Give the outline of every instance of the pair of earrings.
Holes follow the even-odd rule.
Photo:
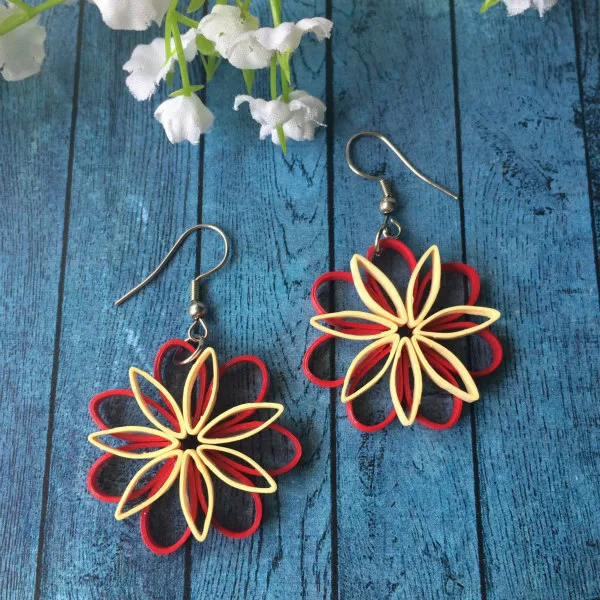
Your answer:
[[[203,542],[211,526],[230,538],[244,538],[255,532],[262,519],[261,495],[276,492],[275,476],[288,472],[299,462],[302,450],[298,438],[276,422],[284,411],[283,405],[264,401],[269,383],[265,363],[255,356],[239,356],[220,366],[214,349],[207,346],[206,309],[199,297],[199,282],[221,268],[229,256],[229,243],[223,231],[215,225],[199,224],[185,231],[159,265],[147,278],[116,302],[120,305],[156,277],[191,233],[203,229],[214,231],[221,237],[225,249],[219,264],[192,280],[189,311],[192,321],[185,340],[168,340],[157,352],[152,375],[133,367],[129,371],[130,389],[111,389],[92,398],[89,411],[100,430],[88,436],[90,442],[105,452],[88,471],[87,489],[99,500],[117,503],[115,516],[119,521],[139,512],[143,542],[155,553],[167,554],[179,548],[191,535]],[[404,426],[416,421],[427,427],[441,430],[455,425],[460,415],[463,401],[472,402],[480,397],[473,378],[492,372],[501,362],[502,350],[498,339],[486,328],[501,316],[497,310],[476,306],[481,282],[475,270],[461,263],[441,263],[438,247],[430,247],[418,262],[409,248],[398,240],[402,228],[392,216],[395,206],[389,181],[361,172],[351,161],[351,145],[362,135],[377,137],[390,147],[414,174],[455,199],[456,195],[421,174],[386,137],[370,131],[355,135],[347,144],[346,159],[351,169],[360,176],[379,182],[385,194],[379,204],[384,220],[365,256],[355,254],[350,262],[350,271],[333,271],[316,279],[310,296],[317,313],[310,323],[323,334],[307,349],[302,367],[309,380],[322,387],[342,387],[341,399],[354,426],[367,433],[379,430],[398,418]],[[254,504],[254,519],[249,528],[239,531],[229,529],[214,516],[216,497],[213,476],[226,485],[251,494]],[[321,379],[312,371],[315,350],[335,338],[369,342],[353,359],[344,378],[332,380]],[[242,403],[215,415],[220,381],[239,364],[256,368],[262,383],[254,402]],[[164,544],[154,539],[150,520],[153,507],[175,484],[187,528],[173,543]],[[268,430],[288,439],[294,452],[289,460],[278,468],[267,470],[235,445]],[[381,422],[367,426],[356,417],[352,403],[373,387],[388,373],[392,407],[390,413]],[[486,368],[471,373],[444,342],[475,334],[490,346],[492,359]],[[437,386],[453,397],[452,415],[444,422],[433,421],[419,413],[423,390],[423,373]],[[115,495],[102,490],[102,471],[117,457],[144,462],[121,494]],[[321,305],[320,292],[330,281],[353,286],[362,304],[361,309],[329,312]],[[464,305],[438,307],[442,274],[455,273],[466,277],[470,288]],[[149,425],[110,426],[103,415],[105,403],[115,401],[138,406]],[[410,274],[404,298],[390,277],[372,262],[384,253],[398,254],[405,262]],[[166,373],[174,364],[188,368],[179,403],[165,385]],[[258,410],[270,412],[264,421],[255,417]],[[142,383],[151,388],[154,398],[142,390]],[[476,322],[469,318],[478,316],[484,320]]]

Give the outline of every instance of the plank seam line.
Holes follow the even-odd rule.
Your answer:
[[[329,115],[326,133],[327,159],[327,199],[329,271],[333,271],[335,267],[334,184],[334,114],[333,69],[333,56],[332,39],[327,39],[325,53],[326,103]],[[337,436],[336,426],[337,392],[333,387],[330,391],[330,485],[331,517],[330,522],[331,550],[331,600],[338,600],[339,594],[338,536],[337,467]],[[331,345],[329,371],[333,378],[336,368],[335,353],[335,339]],[[335,300],[333,282],[330,282],[328,291],[329,297],[329,305],[332,311],[335,310]],[[333,13],[332,0],[325,0],[325,8],[326,18],[332,21]]]
[[[46,439],[46,447],[42,488],[42,501],[40,513],[34,594],[35,600],[40,599],[43,562],[43,554],[45,539],[45,525],[47,512],[50,468],[53,445],[53,434],[59,362],[65,280],[71,205],[74,153],[76,124],[78,111],[79,85],[81,65],[81,57],[83,30],[84,0],[79,0],[76,57],[74,69],[74,83],[72,104],[67,175],[65,194],[63,229],[59,279],[53,358]]]
[[[449,0],[453,78],[456,146],[460,225],[462,252],[462,262],[467,263],[467,255],[463,175],[462,138],[459,86],[458,59],[455,0]],[[473,484],[478,556],[478,566],[480,582],[480,592],[481,600],[487,600],[487,584],[485,574],[485,555],[481,500],[481,488],[477,444],[477,431],[474,407],[470,405],[470,418],[473,473]],[[471,344],[467,342],[467,360],[470,365],[472,361]],[[466,298],[467,290],[465,282],[465,296]]]
[[[581,114],[581,126],[584,149],[590,213],[594,259],[598,294],[598,301],[600,305],[600,258],[598,255],[598,233],[596,227],[594,199],[594,192],[592,180],[591,163],[589,148],[585,115],[585,99],[581,55],[581,48],[579,40],[580,31],[579,22],[575,0],[571,0],[571,5],[576,67],[578,82],[578,86]]]

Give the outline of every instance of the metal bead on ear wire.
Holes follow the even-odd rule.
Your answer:
[[[160,273],[191,232],[203,229],[215,231],[223,241],[224,249],[220,263],[191,280],[188,313],[192,320],[185,340],[170,340],[161,347],[156,356],[152,375],[132,366],[129,371],[130,389],[112,389],[96,395],[90,403],[90,413],[99,430],[89,435],[89,442],[105,452],[91,467],[87,480],[88,491],[101,501],[118,503],[114,518],[121,520],[139,513],[141,534],[146,545],[156,554],[168,554],[176,550],[192,535],[199,541],[204,541],[212,528],[231,538],[247,537],[256,531],[262,519],[261,495],[276,492],[277,486],[273,477],[287,472],[296,465],[301,455],[301,445],[294,435],[276,422],[284,411],[283,404],[264,402],[268,387],[268,372],[262,360],[250,355],[235,357],[220,367],[214,348],[204,346],[209,333],[205,319],[207,311],[199,292],[200,282],[223,266],[229,254],[229,242],[223,231],[214,225],[198,224],[186,230],[152,273],[115,303],[120,305],[139,291]],[[214,514],[217,497],[214,484],[217,480],[238,490],[250,493],[254,504],[255,516],[251,526],[240,531],[233,531],[218,521]],[[293,450],[291,459],[280,467],[267,470],[250,457],[231,445],[268,429],[287,438]],[[163,544],[152,537],[152,506],[174,486],[176,487],[186,527],[173,544]],[[242,402],[224,411],[219,409],[219,385],[232,369],[243,363],[257,370],[261,384],[258,394],[251,402]],[[116,456],[141,461],[142,465],[120,496],[112,495],[102,488],[100,475]],[[111,427],[104,417],[102,407],[107,400],[136,403],[146,419],[145,425]],[[182,394],[173,394],[164,383],[165,367],[174,365],[189,365]],[[148,397],[141,389],[141,383],[154,389],[154,398]],[[260,409],[269,413],[265,420],[258,419],[255,412]]]
[[[323,334],[308,347],[303,362],[303,369],[308,379],[321,387],[342,387],[341,400],[345,405],[349,419],[356,428],[369,433],[381,429],[397,419],[406,426],[416,422],[433,429],[445,429],[454,425],[460,416],[463,402],[474,402],[480,398],[474,379],[491,372],[499,366],[502,358],[502,349],[499,341],[487,328],[501,316],[497,310],[475,305],[479,295],[480,281],[477,272],[467,265],[455,262],[442,263],[437,246],[431,246],[418,261],[408,247],[398,240],[402,230],[400,224],[392,215],[396,207],[390,182],[383,178],[366,173],[357,168],[351,157],[352,144],[361,136],[375,137],[388,146],[411,172],[422,180],[455,199],[456,195],[418,171],[388,138],[377,132],[361,132],[351,138],[346,147],[346,159],[351,170],[362,177],[379,183],[384,193],[378,208],[385,218],[376,231],[374,243],[363,256],[355,253],[350,262],[350,270],[326,273],[316,280],[312,289],[312,302],[318,314],[311,319],[311,325]],[[367,344],[353,359],[344,377],[327,381],[315,375],[312,366],[313,353],[321,346],[336,338],[362,341]],[[353,405],[387,375],[389,379],[389,392],[393,406],[388,415],[378,423],[366,424],[358,420]],[[444,342],[476,334],[491,349],[491,360],[486,368],[470,372]],[[320,291],[330,282],[351,283],[364,308],[360,310],[344,310],[328,313],[320,301]],[[452,397],[453,411],[445,421],[435,421],[420,412],[424,377]],[[442,274],[457,273],[467,278],[469,293],[464,305],[444,307],[440,305],[439,293]],[[404,292],[372,260],[385,251],[398,254],[406,263],[411,274]]]

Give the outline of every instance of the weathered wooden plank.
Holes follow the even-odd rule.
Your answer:
[[[0,78],[0,181],[2,188],[0,207],[2,234],[0,238],[0,278],[2,289],[0,316],[2,323],[2,375],[0,379],[0,438],[4,454],[0,476],[0,527],[3,558],[0,562],[0,598],[32,598],[35,588],[37,551],[43,488],[48,412],[54,390],[53,365],[65,199],[67,189],[69,149],[77,40],[77,9],[60,8],[45,21],[51,37],[46,45],[48,55],[40,75],[21,82],[7,82]]]
[[[561,3],[542,21],[533,12],[518,19],[507,19],[502,10],[492,11],[482,20],[468,4],[456,3],[456,20],[463,158],[467,257],[481,264],[488,302],[502,309],[507,359],[495,387],[476,411],[483,519],[487,598],[565,599],[598,597],[600,580],[598,554],[600,504],[597,474],[599,411],[597,397],[599,339],[597,334],[598,298],[583,140],[574,116],[580,109],[570,3]]]
[[[263,524],[254,537],[239,541],[228,539],[213,531],[204,544],[192,546],[191,598],[328,598],[331,594],[331,574],[329,442],[330,437],[328,395],[323,396],[306,381],[300,369],[302,357],[310,336],[308,321],[311,311],[308,295],[314,275],[325,271],[328,259],[327,232],[326,132],[321,131],[314,142],[301,144],[290,142],[286,159],[269,141],[258,141],[258,124],[252,121],[245,106],[237,114],[232,111],[234,95],[244,91],[241,75],[224,65],[214,85],[208,87],[207,102],[217,115],[215,129],[205,140],[203,221],[222,225],[230,235],[234,254],[227,268],[208,280],[205,286],[211,308],[212,339],[223,359],[248,352],[264,359],[271,373],[270,400],[283,402],[287,408],[281,421],[301,439],[305,455],[297,469],[279,478],[278,494],[264,498],[265,512]],[[320,98],[325,96],[325,47],[306,39],[294,61],[297,84]],[[285,2],[286,20],[324,14],[324,1],[308,3]],[[202,263],[207,269],[220,249],[207,237]],[[257,95],[268,96],[267,73],[257,76]],[[264,460],[280,451],[278,446],[264,449]],[[259,3],[264,23],[269,20],[267,3]],[[241,385],[238,398],[247,398]]]
[[[350,425],[338,400],[337,438],[339,551],[339,598],[477,598],[480,590],[470,422],[468,408],[454,430],[434,433],[417,425],[405,429],[395,422],[382,432],[362,435]],[[334,155],[335,268],[348,270],[352,253],[367,251],[382,220],[377,209],[381,191],[375,183],[361,180],[349,171],[344,159],[345,144],[351,135],[370,128],[389,135],[416,166],[451,189],[458,188],[450,22],[448,3],[431,0],[396,3],[353,2],[351,6],[333,5],[336,36],[334,43],[335,144]],[[383,172],[395,181],[399,203],[397,215],[404,228],[402,238],[419,257],[433,242],[438,245],[445,261],[462,259],[460,205],[419,181],[381,144],[367,140],[357,145],[356,158],[364,167]],[[338,366],[347,365],[357,349],[350,353],[338,342]],[[380,406],[391,407],[386,385],[382,385]]]
[[[590,194],[595,227],[596,245],[598,244],[597,237],[600,226],[600,74],[600,6],[597,0],[585,0],[581,2],[574,2],[573,6],[576,11],[573,16],[574,23],[578,73],[580,81],[580,93],[582,102],[581,113],[576,110],[576,124],[582,128],[586,149],[586,153]],[[597,253],[600,252],[597,245]]]
[[[96,428],[88,414],[89,399],[97,392],[114,387],[128,387],[128,369],[132,364],[150,371],[155,352],[163,341],[185,334],[188,282],[194,272],[195,255],[193,244],[180,254],[159,281],[117,310],[112,303],[158,263],[177,236],[197,219],[199,149],[186,145],[172,147],[151,115],[157,101],[141,106],[128,94],[120,68],[136,44],[156,36],[157,30],[141,34],[111,31],[104,26],[94,5],[85,8],[83,49],[73,171],[73,188],[67,254],[60,350],[46,526],[44,531],[42,597],[54,600],[65,598],[183,598],[185,551],[165,557],[153,556],[140,539],[138,516],[119,523],[113,519],[114,507],[94,500],[85,489],[85,474],[99,453],[87,443],[87,434]]]

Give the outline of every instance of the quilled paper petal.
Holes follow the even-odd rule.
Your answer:
[[[394,334],[377,340],[359,352],[350,365],[347,372],[344,383],[340,400],[344,403],[350,402],[370,389],[381,379],[389,367],[393,360],[401,340],[397,334]],[[383,366],[364,384],[358,389],[350,392],[350,387],[357,370],[364,361],[376,350],[385,346],[390,346],[390,352]]]
[[[413,424],[416,418],[419,408],[421,400],[423,387],[421,369],[413,344],[409,338],[404,337],[401,340],[397,351],[394,358],[390,375],[390,390],[395,410],[399,420],[405,427]],[[402,405],[403,389],[398,389],[397,382],[403,380],[402,365],[403,352],[407,354],[413,378],[412,392],[411,394],[412,400],[409,415],[407,416]]]
[[[183,455],[179,485],[180,500],[183,513],[189,528],[197,541],[201,542],[205,540],[208,534],[212,517],[214,506],[214,490],[211,477],[206,467],[196,452],[192,450],[187,450]],[[193,463],[201,475],[207,490],[207,503],[202,531],[199,530],[196,524],[196,520],[190,508],[190,493],[188,477],[189,473],[190,461],[193,461]]]
[[[440,344],[428,338],[420,336],[412,336],[413,344],[421,365],[431,380],[442,389],[459,398],[467,402],[473,402],[479,399],[479,395],[476,384],[468,371],[459,358],[446,348]],[[464,390],[452,384],[441,376],[430,363],[425,356],[420,346],[422,344],[428,348],[445,360],[449,363],[460,379],[465,387]]]
[[[197,451],[203,461],[214,474],[227,484],[237,489],[244,491],[260,493],[272,493],[276,491],[277,485],[273,478],[268,474],[266,470],[250,457],[236,450],[224,446],[208,444],[203,444],[198,447]],[[227,474],[217,466],[210,456],[211,451],[233,456],[239,459],[260,473],[260,476],[265,479],[268,485],[265,487],[259,487],[255,485],[249,485],[241,483],[237,480]]]
[[[154,458],[169,452],[178,448],[181,443],[174,436],[148,427],[136,426],[124,426],[105,430],[101,430],[93,433],[88,436],[88,441],[95,446],[104,451],[114,455],[132,459],[143,459]],[[156,441],[157,445],[154,449],[141,452],[137,452],[119,447],[110,446],[99,439],[108,436],[123,439],[137,439],[141,442],[146,441]],[[162,442],[167,442],[167,444],[160,445]],[[125,437],[120,437],[123,433]]]
[[[350,265],[352,275],[355,288],[365,306],[375,314],[381,316],[394,322],[399,326],[405,325],[407,321],[407,313],[403,302],[395,286],[385,274],[369,260],[355,253],[352,259]],[[393,314],[384,309],[370,294],[361,275],[361,268],[381,286],[391,301],[397,314]]]
[[[387,318],[365,312],[355,311],[341,311],[312,317],[310,321],[311,325],[317,329],[324,332],[340,338],[356,340],[374,340],[379,339],[397,331],[397,325]],[[354,321],[349,323],[354,327],[350,330],[346,325],[343,330],[337,330],[332,327],[328,326],[329,322],[335,323],[336,319],[341,319],[345,321],[348,319],[354,319],[360,321],[364,321],[382,326],[382,330],[378,332],[373,332],[373,330],[361,331],[361,327],[362,323]]]
[[[463,305],[463,306],[448,307],[435,313],[424,320],[415,328],[413,334],[435,339],[453,339],[467,336],[487,328],[501,317],[500,312],[494,309],[485,307]],[[462,315],[481,316],[486,318],[482,323],[472,323],[471,327],[464,327],[454,330],[436,331],[435,326],[437,321],[454,314]]]
[[[173,435],[181,440],[187,436],[186,432],[183,415],[177,403],[167,389],[153,377],[147,373],[135,367],[131,367],[129,371],[129,377],[131,386],[139,406],[143,413],[154,426],[165,433]],[[173,431],[164,425],[152,414],[147,405],[139,383],[138,377],[144,378],[158,390],[177,420],[179,431]]]
[[[207,347],[201,354],[194,364],[186,379],[183,394],[183,411],[186,429],[188,434],[193,435],[197,435],[200,430],[210,417],[216,400],[219,386],[219,371],[217,357],[213,348]],[[212,383],[209,388],[208,393],[208,398],[198,400],[204,400],[205,404],[202,414],[196,425],[193,425],[192,406],[192,396],[198,375],[199,371],[204,367],[207,362],[210,362],[212,369]]]
[[[429,248],[421,258],[411,275],[407,288],[406,299],[408,318],[408,326],[412,328],[418,325],[427,315],[431,309],[437,297],[440,288],[441,270],[441,261],[438,247],[434,245]],[[415,295],[417,290],[418,280],[425,263],[430,256],[432,262],[431,271],[431,284],[424,300],[420,308],[415,305]],[[417,309],[419,311],[416,316]]]
[[[226,411],[219,415],[207,424],[198,434],[198,439],[200,443],[213,444],[227,444],[242,440],[255,435],[266,428],[280,417],[284,410],[283,405],[276,403],[263,403],[249,403],[236,406]],[[242,413],[251,414],[259,409],[270,409],[275,412],[265,421],[258,421],[256,427],[252,429],[242,431],[238,431],[229,435],[222,435],[213,438],[209,437],[210,432],[217,426],[225,421]],[[221,429],[221,434],[223,433],[223,429]]]
[[[116,520],[122,520],[140,511],[157,500],[169,490],[178,476],[180,471],[183,454],[182,450],[175,450],[151,460],[136,473],[128,485],[120,500],[115,513]],[[146,500],[125,511],[124,508],[142,477],[160,463],[171,459],[175,459],[175,463],[170,474],[163,484],[158,489],[154,490]]]

